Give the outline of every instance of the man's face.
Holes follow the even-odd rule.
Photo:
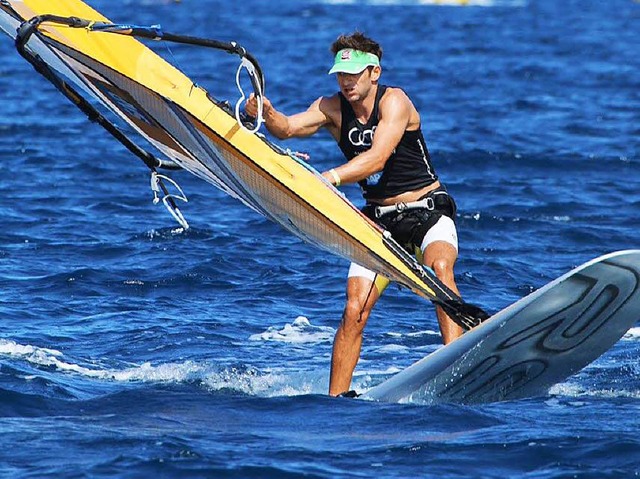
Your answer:
[[[378,67],[368,67],[358,74],[338,73],[336,74],[339,87],[341,92],[349,102],[357,102],[363,100],[368,95],[372,88],[373,82],[379,77],[379,73],[375,70],[380,68]]]

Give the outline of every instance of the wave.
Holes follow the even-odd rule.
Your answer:
[[[266,369],[262,370],[247,364],[230,365],[221,367],[209,361],[195,361],[171,362],[156,364],[149,362],[122,368],[109,368],[93,367],[81,364],[65,357],[63,353],[55,349],[20,344],[12,340],[0,339],[0,355],[11,359],[25,362],[36,370],[27,375],[19,374],[22,378],[31,380],[37,377],[39,371],[48,371],[53,370],[67,374],[73,374],[80,379],[99,380],[113,383],[194,384],[212,392],[231,392],[255,396],[270,397],[325,393],[328,375],[324,372],[319,373],[304,371],[293,372],[274,369]],[[61,377],[58,382],[63,382]]]
[[[299,316],[294,320],[292,324],[287,324],[282,327],[272,326],[262,333],[252,335],[248,338],[252,341],[273,341],[298,344],[305,343],[319,343],[332,341],[335,334],[335,329],[330,327],[317,326],[313,326],[307,318],[303,316]]]
[[[28,388],[23,383],[43,377],[60,392],[61,397],[78,397],[77,391],[95,391],[87,394],[102,394],[107,389],[120,389],[119,385],[146,384],[190,385],[215,394],[238,394],[261,397],[291,396],[326,393],[328,382],[328,368],[321,367],[314,370],[293,370],[290,365],[266,366],[259,367],[240,361],[222,365],[213,360],[198,360],[170,361],[162,363],[120,364],[105,366],[98,360],[77,360],[67,357],[58,349],[19,343],[9,339],[0,339],[0,356],[10,360],[9,374],[20,389]],[[640,398],[640,372],[629,352],[629,348],[623,346],[612,351],[565,382],[552,387],[550,394],[577,398],[586,396]],[[364,355],[354,377],[353,387],[360,391],[364,391],[402,369],[398,365],[413,361],[412,356],[423,356],[440,347],[436,331],[422,330],[407,333],[387,332]],[[296,347],[331,343],[335,332],[333,327],[313,325],[305,316],[298,316],[292,323],[268,328],[262,332],[249,336],[249,342],[285,343]],[[640,327],[634,327],[623,337],[623,343],[636,342],[640,336]],[[90,381],[90,387],[79,383]],[[424,341],[433,336],[434,341]],[[98,388],[95,381],[102,383]]]
[[[623,386],[619,389],[620,384],[616,384],[609,387],[599,386],[601,387],[592,387],[588,385],[573,383],[561,383],[552,387],[548,393],[552,396],[561,396],[578,400],[589,398],[616,399],[617,398],[640,399],[640,389],[631,389]]]

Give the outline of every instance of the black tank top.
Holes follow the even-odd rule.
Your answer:
[[[430,156],[421,129],[413,131],[405,131],[397,147],[387,161],[382,171],[378,172],[359,182],[365,199],[382,199],[398,195],[405,192],[419,189],[434,183],[438,178],[432,165]],[[372,113],[367,123],[363,125],[357,119],[352,107],[343,95],[339,93],[341,104],[341,132],[338,144],[348,161],[361,153],[370,149],[375,130],[379,122],[379,103],[388,86],[379,85]]]

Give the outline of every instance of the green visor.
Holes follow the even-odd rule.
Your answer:
[[[380,64],[378,57],[374,54],[353,49],[342,49],[336,54],[333,66],[329,72],[329,74],[338,73],[358,74],[359,73],[369,66],[379,66]]]

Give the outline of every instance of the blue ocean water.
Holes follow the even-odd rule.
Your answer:
[[[634,328],[604,356],[542,397],[477,406],[446,404],[392,404],[327,398],[330,345],[342,311],[347,263],[312,248],[185,171],[172,174],[190,197],[183,210],[192,227],[182,232],[162,207],[153,205],[147,169],[96,125],[92,124],[18,56],[7,37],[0,42],[0,156],[5,169],[0,181],[2,224],[0,231],[0,477],[95,477],[320,478],[339,477],[626,478],[640,475],[640,328]],[[440,175],[459,204],[460,256],[455,275],[464,298],[495,312],[589,259],[616,250],[640,247],[640,3],[633,1],[479,0],[461,8],[413,0],[222,1],[95,0],[88,2],[115,21],[162,25],[167,30],[239,42],[258,58],[266,74],[268,96],[281,110],[292,114],[335,89],[335,79],[326,74],[331,61],[329,45],[338,34],[360,28],[383,44],[383,81],[406,89],[422,114],[425,135]],[[439,347],[436,318],[430,303],[394,287],[381,300],[368,326],[353,386],[364,390]],[[153,47],[218,97],[236,101],[235,59],[225,54],[160,43]],[[328,134],[284,144],[307,153],[320,171],[343,160]],[[356,188],[343,188],[357,205],[361,201]]]

